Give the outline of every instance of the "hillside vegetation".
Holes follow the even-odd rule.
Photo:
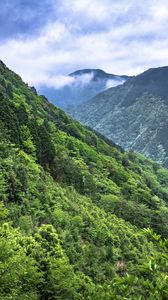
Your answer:
[[[132,152],[127,153],[108,140],[87,129],[75,121],[71,119],[62,111],[52,105],[43,97],[39,97],[34,89],[30,88],[22,82],[21,78],[11,71],[1,62],[0,69],[0,219],[0,299],[7,300],[11,299],[18,300],[51,300],[56,299],[63,300],[98,300],[148,299],[153,300],[168,299],[168,171],[163,169],[160,165]]]

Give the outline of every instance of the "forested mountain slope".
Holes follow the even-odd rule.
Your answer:
[[[132,149],[145,155],[163,164],[168,168],[168,140],[167,136],[168,128],[168,67],[159,67],[161,68],[150,69],[139,75],[130,79],[122,85],[109,89],[82,105],[74,109],[72,115],[77,119],[83,123],[100,132],[126,149]]]
[[[168,172],[155,163],[141,156],[137,156],[133,152],[125,153],[107,140],[84,127],[70,118],[62,111],[53,106],[43,97],[39,97],[35,92],[22,82],[21,78],[12,72],[1,62],[0,69],[0,201],[0,299],[28,300],[45,299],[87,300],[158,299],[168,299],[168,253]]]

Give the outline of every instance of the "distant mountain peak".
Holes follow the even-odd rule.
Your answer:
[[[108,75],[112,75],[114,74],[109,74],[104,71],[105,70],[99,69],[80,69],[82,70],[77,70],[70,74],[68,75],[71,76],[77,76],[85,74],[89,74],[92,73],[96,75],[105,75],[103,76]]]
[[[85,73],[83,74],[87,73],[96,72],[106,73],[104,70],[100,69],[95,69],[89,68],[91,69],[86,68],[88,69],[83,69],[77,70],[69,74],[70,75],[81,74]]]
[[[62,88],[56,89],[52,88],[48,88],[44,86],[40,88],[39,92],[47,96],[48,99],[53,103],[69,112],[74,107],[88,100],[112,86],[115,86],[123,83],[131,77],[124,75],[120,75],[110,74],[101,69],[81,69],[69,74],[68,76],[73,77],[72,84],[67,85]]]
[[[74,71],[74,72],[69,74],[69,76],[75,77],[87,74],[93,74],[93,80],[112,79],[116,79],[120,78],[127,79],[130,77],[126,75],[119,75],[108,73],[101,69],[82,69],[80,70]]]

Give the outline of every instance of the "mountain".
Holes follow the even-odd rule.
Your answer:
[[[41,86],[38,90],[39,93],[45,95],[51,102],[59,107],[64,109],[67,111],[80,104],[93,97],[97,94],[112,86],[120,85],[126,81],[129,77],[125,75],[119,75],[109,74],[99,69],[85,69],[83,70],[79,70],[74,72],[68,75],[69,79],[70,79],[70,83],[66,84],[62,87],[58,88],[53,88],[45,86]]]
[[[143,73],[126,81],[123,85],[108,89],[108,90],[98,95],[84,104],[76,108],[71,112],[74,117],[83,123],[98,131],[126,149],[131,149],[144,154],[152,159],[164,164],[167,168],[168,166],[168,100],[168,67],[162,67],[150,69]]]
[[[0,220],[0,299],[31,300],[57,299],[62,300],[100,300],[124,299],[161,300],[167,299],[168,243],[168,171],[164,169],[158,164],[132,152],[125,152],[109,140],[74,121],[61,110],[49,103],[45,97],[38,96],[35,90],[31,88],[22,81],[20,77],[8,69],[1,61],[0,63]]]

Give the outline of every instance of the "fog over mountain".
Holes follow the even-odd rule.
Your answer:
[[[44,94],[51,102],[57,106],[66,110],[72,109],[72,108],[80,104],[93,97],[99,93],[111,87],[123,84],[129,77],[125,75],[116,75],[107,73],[100,69],[82,69],[84,70],[79,70],[72,73],[67,76],[57,76],[53,77],[53,80],[48,82],[48,85],[41,85],[38,89],[39,93]]]

